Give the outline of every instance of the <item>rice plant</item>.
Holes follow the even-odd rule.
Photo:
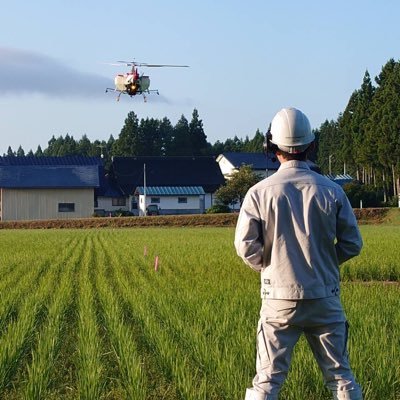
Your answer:
[[[0,231],[0,397],[5,400],[28,399],[94,399],[99,400],[120,399],[207,400],[240,399],[244,397],[245,388],[251,384],[255,368],[255,332],[260,304],[259,289],[259,275],[244,265],[233,250],[233,228],[128,228],[91,230]],[[364,244],[361,255],[341,266],[343,304],[350,323],[349,351],[353,370],[363,389],[365,400],[400,400],[400,315],[398,311],[400,264],[397,250],[400,246],[400,234],[395,226],[361,226]],[[328,400],[332,395],[324,388],[321,374],[305,341],[301,340],[295,350],[292,365],[280,398],[287,400]],[[58,370],[64,366],[68,368],[65,374]],[[155,272],[155,258],[160,262]]]
[[[77,295],[78,331],[77,335],[78,341],[78,359],[77,363],[78,387],[78,398],[84,400],[100,400],[104,385],[104,367],[101,361],[101,343],[97,321],[96,309],[94,301],[93,284],[90,278],[91,257],[93,256],[93,245],[91,237],[86,237],[85,242],[87,247],[82,259],[81,266],[78,276],[78,285],[79,287]]]
[[[83,246],[73,249],[70,259],[62,263],[62,269],[59,275],[59,280],[56,284],[52,295],[49,302],[48,313],[45,326],[38,332],[37,342],[37,346],[32,352],[32,362],[27,368],[27,384],[24,393],[24,398],[28,400],[38,400],[44,398],[47,392],[55,367],[55,362],[61,343],[60,343],[62,327],[67,323],[66,316],[66,312],[72,301],[72,287],[74,276],[75,268],[82,254]]]

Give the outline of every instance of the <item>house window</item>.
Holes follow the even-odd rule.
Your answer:
[[[75,203],[58,203],[58,212],[75,212]]]
[[[178,203],[183,204],[183,203],[187,203],[187,197],[178,197]]]
[[[160,198],[158,197],[151,197],[151,203],[160,203]]]
[[[126,198],[122,197],[120,198],[112,198],[112,206],[126,206]]]

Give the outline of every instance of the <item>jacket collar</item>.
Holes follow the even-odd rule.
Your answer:
[[[291,160],[285,162],[280,165],[279,170],[282,170],[290,168],[297,168],[310,170],[310,168],[306,161]]]

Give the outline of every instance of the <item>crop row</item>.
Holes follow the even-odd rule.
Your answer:
[[[258,275],[243,265],[233,251],[233,229],[229,228],[149,228],[120,230],[2,231],[0,237],[0,399],[119,399],[212,400],[242,398],[246,386],[250,385],[254,369],[255,330],[260,300]],[[363,227],[365,249],[358,259],[344,266],[343,302],[350,322],[350,355],[354,371],[364,390],[366,400],[382,398],[393,400],[400,399],[400,316],[397,305],[400,292],[396,256],[388,242],[400,244],[398,233],[389,229],[375,230],[371,227]],[[294,400],[321,400],[330,397],[304,340],[296,347],[292,368],[282,394],[283,398]],[[385,282],[357,282],[364,277],[384,277]],[[390,282],[386,281],[387,271],[391,271]],[[387,252],[380,256],[372,250]],[[383,231],[385,240],[378,240]],[[156,257],[159,263],[155,271]]]

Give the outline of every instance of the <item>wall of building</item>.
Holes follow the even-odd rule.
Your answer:
[[[104,210],[104,215],[107,216],[109,212],[117,211],[122,209],[123,210],[132,212],[135,215],[139,215],[139,208],[132,209],[132,204],[137,201],[137,197],[131,196],[126,199],[126,206],[112,206],[112,199],[108,197],[100,197],[100,195],[97,199],[97,205],[95,209],[102,214]],[[215,195],[207,192],[204,196],[204,211],[211,207],[211,206],[215,204]],[[185,204],[177,203],[177,198],[172,199],[170,197],[169,203],[165,203],[166,207],[170,207],[170,209],[176,209],[176,208],[171,208],[175,205],[178,204],[180,206]],[[192,203],[188,203],[190,207],[194,206],[196,210],[201,208],[200,199],[197,197],[194,198],[198,199]],[[149,198],[147,195],[147,205],[151,204]],[[191,209],[188,207],[180,207],[179,210],[184,209]],[[165,197],[160,197],[160,202],[162,198]],[[159,207],[163,208],[162,206]]]
[[[215,204],[215,197],[213,193],[206,193],[205,196],[205,208],[206,210],[211,207],[211,206]]]
[[[53,219],[63,219],[92,217],[94,210],[94,189],[88,188],[83,189],[2,189],[2,202],[1,206],[2,220],[30,220]],[[59,203],[70,204],[74,204],[74,211],[59,211]]]
[[[201,201],[202,196],[184,196],[186,195],[178,196],[156,196],[146,195],[146,206],[144,203],[144,196],[140,194],[139,199],[139,212],[142,216],[146,207],[150,204],[157,204],[161,211],[161,215],[170,214],[178,214],[201,213],[204,211],[204,206],[202,206]],[[187,199],[187,203],[178,203],[178,197],[182,197]],[[152,198],[157,198],[160,200],[159,203],[152,201]]]
[[[221,156],[217,158],[218,163],[222,173],[224,176],[226,178],[234,172],[234,166],[223,156]]]
[[[119,210],[130,211],[129,208],[129,200],[130,199],[126,198],[125,205],[118,205],[114,206],[112,200],[112,198],[108,197],[102,197],[98,196],[96,210],[103,210],[107,213]]]

